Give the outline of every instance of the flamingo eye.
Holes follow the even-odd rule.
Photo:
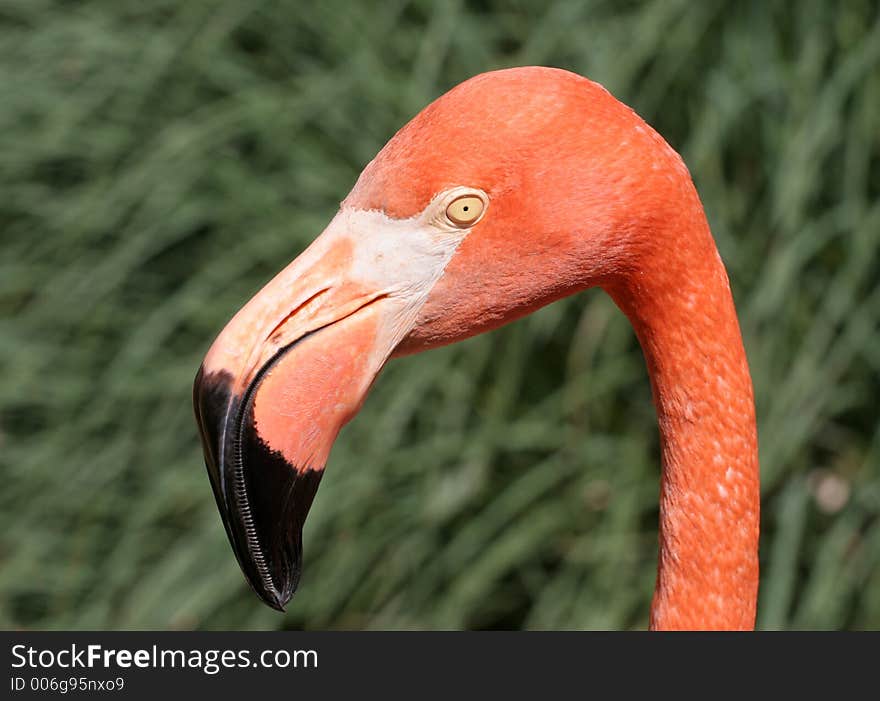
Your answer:
[[[475,195],[462,195],[451,202],[446,209],[446,217],[455,226],[464,228],[472,225],[479,219],[483,212],[485,206],[483,200],[479,197]]]

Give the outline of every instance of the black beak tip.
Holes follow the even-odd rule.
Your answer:
[[[247,581],[251,588],[262,602],[274,610],[284,613],[287,605],[292,599],[297,589],[301,568],[301,549],[286,547],[284,551],[274,553],[274,557],[264,560],[268,567],[257,566],[254,558],[245,558],[243,553],[234,542],[233,547]]]
[[[263,602],[271,608],[284,614],[286,604],[289,602],[290,598],[285,599],[273,591],[258,592],[258,595]]]
[[[200,368],[194,383],[194,408],[202,440],[206,464],[221,517],[234,552],[248,582],[262,602],[283,613],[299,582],[302,558],[302,527],[323,473],[323,468],[299,470],[266,444],[257,433],[252,414],[253,390],[243,395],[251,398],[242,408],[242,398],[231,391],[232,379],[227,373],[206,373]]]

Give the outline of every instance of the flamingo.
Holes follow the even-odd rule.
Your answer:
[[[523,67],[479,74],[445,93],[400,129],[365,168],[325,230],[232,318],[207,352],[194,384],[194,403],[210,479],[228,536],[247,581],[266,604],[281,611],[299,584],[302,556],[302,528],[339,429],[357,413],[374,379],[389,358],[423,351],[494,329],[561,298],[592,287],[602,287],[632,323],[647,364],[662,441],[658,571],[650,615],[651,629],[753,629],[758,585],[759,475],[753,390],[728,278],[688,171],[680,156],[643,120],[600,85],[568,71],[542,67]]]

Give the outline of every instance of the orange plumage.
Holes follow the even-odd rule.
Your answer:
[[[294,496],[304,473],[320,475],[339,427],[355,412],[375,375],[390,356],[416,352],[487,331],[567,295],[595,286],[604,288],[632,322],[646,357],[660,426],[662,467],[659,569],[651,616],[652,628],[753,628],[758,584],[759,475],[752,387],[728,280],[687,169],[672,148],[638,116],[599,85],[563,70],[521,67],[477,76],[437,99],[397,133],[365,169],[326,232],[234,318],[209,352],[196,385],[196,402],[215,490],[233,545],[252,586],[270,605],[282,606],[299,577],[300,536],[278,520],[293,504],[271,496],[279,490]],[[442,211],[452,196],[463,191],[481,199],[486,209],[472,224],[451,221]],[[301,499],[307,511],[317,480],[309,478],[310,493]],[[225,398],[215,406],[205,396]]]

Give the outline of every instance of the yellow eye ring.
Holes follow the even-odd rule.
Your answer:
[[[477,221],[483,213],[485,206],[483,201],[479,196],[467,194],[459,197],[450,202],[446,209],[446,217],[453,225],[463,228],[471,225]]]

